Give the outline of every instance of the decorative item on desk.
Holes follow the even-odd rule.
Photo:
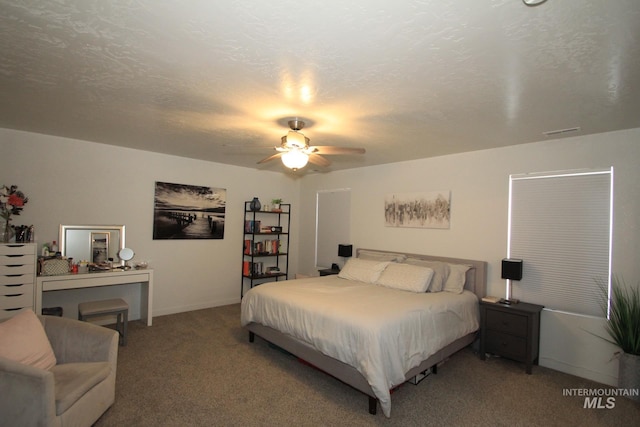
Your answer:
[[[71,266],[68,259],[64,259],[55,257],[57,258],[42,259],[41,262],[40,271],[42,275],[58,275],[67,274],[71,271]]]
[[[258,198],[259,197],[254,197],[250,203],[250,207],[251,211],[260,211],[261,207],[261,204]]]
[[[2,228],[0,231],[0,243],[9,243],[16,233],[10,223],[12,215],[20,215],[24,205],[28,202],[28,198],[22,192],[18,190],[16,185],[6,186],[4,184],[0,190],[0,217],[4,219],[4,223],[0,225]]]
[[[125,247],[118,252],[118,256],[124,263],[120,268],[124,269],[125,270],[132,268],[128,265],[128,261],[130,261],[134,256],[135,255],[133,250]]]
[[[280,212],[282,211],[281,208],[282,199],[280,198],[274,198],[276,199],[272,199],[272,211],[275,212]]]
[[[506,299],[501,299],[499,302],[507,305],[519,303],[518,299],[511,298],[512,289],[511,288],[511,280],[521,281],[523,274],[523,260],[521,259],[506,258],[502,260],[501,278],[508,280],[507,292]]]
[[[13,228],[15,232],[15,239],[16,243],[28,243],[33,242],[34,238],[34,225],[28,226],[22,225],[20,226],[14,226]]]
[[[78,273],[88,273],[89,269],[89,265],[88,261],[84,260],[82,260],[77,264],[78,266]]]
[[[141,269],[147,269],[148,267],[148,261],[143,260],[136,262],[135,268],[140,270]]]

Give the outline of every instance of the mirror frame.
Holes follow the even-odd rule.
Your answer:
[[[66,249],[68,241],[67,236],[67,232],[73,230],[84,230],[90,233],[95,232],[105,232],[118,231],[120,238],[117,247],[116,254],[125,247],[125,225],[62,225],[61,223],[59,233],[59,246],[62,256],[66,256]],[[124,265],[124,261],[120,259],[120,265]]]

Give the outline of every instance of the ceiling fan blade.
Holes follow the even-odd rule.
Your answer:
[[[317,154],[309,154],[309,162],[324,167],[330,166],[331,162],[323,157]]]
[[[281,157],[283,153],[280,152],[273,155],[263,159],[256,163],[259,164],[265,163],[267,162],[275,159]]]
[[[313,146],[309,148],[312,149],[312,153],[328,155],[351,154],[363,154],[367,151],[363,148],[350,148],[344,147],[322,146]]]

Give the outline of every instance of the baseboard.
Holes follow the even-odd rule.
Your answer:
[[[237,298],[231,299],[205,302],[205,303],[187,305],[170,307],[162,309],[156,309],[154,306],[153,315],[154,318],[160,316],[175,314],[186,312],[193,311],[210,308],[227,305],[236,304],[239,302]]]
[[[603,384],[613,386],[617,386],[618,381],[617,377],[611,376],[611,375],[586,369],[582,367],[573,366],[554,359],[539,357],[539,365],[544,367],[590,380]]]

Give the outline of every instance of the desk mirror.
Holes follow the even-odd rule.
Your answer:
[[[124,266],[124,261],[119,259],[118,254],[125,246],[125,225],[60,225],[60,233],[59,237],[61,254],[66,257],[72,258],[77,262],[83,260],[87,260],[93,263],[99,263],[106,262],[110,258],[116,261],[120,261]]]

